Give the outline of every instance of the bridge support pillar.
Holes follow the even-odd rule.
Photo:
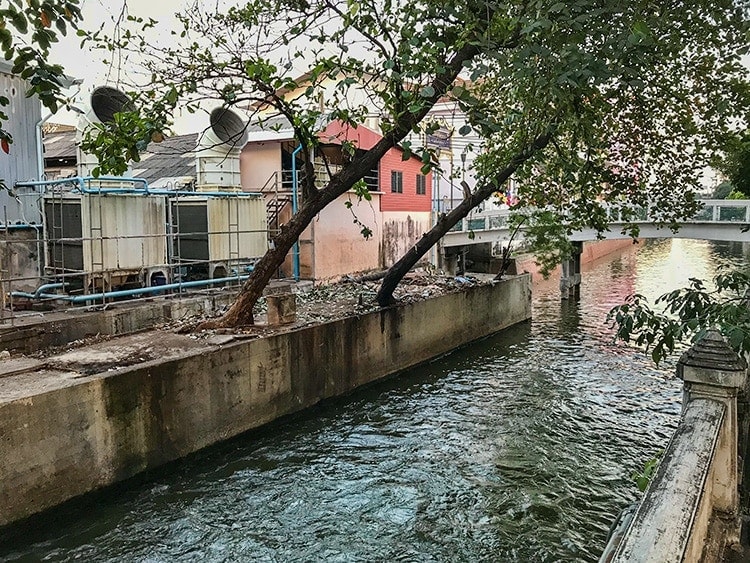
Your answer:
[[[573,242],[573,251],[570,257],[562,262],[561,269],[560,290],[562,299],[577,298],[580,296],[581,266],[582,242]]]

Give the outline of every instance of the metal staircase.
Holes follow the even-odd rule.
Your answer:
[[[280,185],[279,176],[279,172],[274,172],[269,178],[260,190],[265,198],[267,213],[267,222],[269,231],[278,231],[280,227],[279,220],[280,215],[287,205],[291,204],[291,191],[286,190]]]

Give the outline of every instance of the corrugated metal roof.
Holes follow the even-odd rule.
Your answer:
[[[142,155],[140,162],[133,163],[133,175],[146,179],[150,184],[162,178],[170,178],[190,176],[195,178],[196,170],[195,151],[198,138],[198,133],[165,138],[161,143],[151,143],[148,148]]]
[[[45,160],[50,159],[64,159],[76,157],[76,147],[75,142],[76,134],[76,130],[64,130],[45,133],[43,141],[44,149],[44,156]]]
[[[133,163],[133,175],[144,178],[151,183],[163,178],[171,179],[189,177],[194,178],[196,173],[195,150],[198,137],[197,133],[168,137],[161,143],[151,143],[146,151],[142,153],[140,162]],[[76,140],[76,130],[51,131],[44,136],[45,160],[69,159],[77,157]]]

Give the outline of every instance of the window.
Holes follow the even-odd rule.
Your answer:
[[[403,193],[403,173],[400,171],[391,171],[391,192],[396,193]]]
[[[416,174],[416,195],[426,195],[426,176],[421,174]]]

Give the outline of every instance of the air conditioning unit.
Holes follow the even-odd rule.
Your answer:
[[[165,198],[136,194],[81,194],[66,192],[45,194],[43,203],[44,215],[46,274],[53,276],[66,276],[71,280],[72,288],[88,292],[114,289],[126,286],[142,287],[150,284],[153,278],[168,279],[166,218],[167,204]]]
[[[175,264],[181,266],[187,279],[218,278],[235,275],[254,262],[267,251],[267,222],[265,200],[259,195],[228,194],[224,196],[203,196],[198,195],[173,198],[170,203],[171,222],[175,233],[172,253]]]

